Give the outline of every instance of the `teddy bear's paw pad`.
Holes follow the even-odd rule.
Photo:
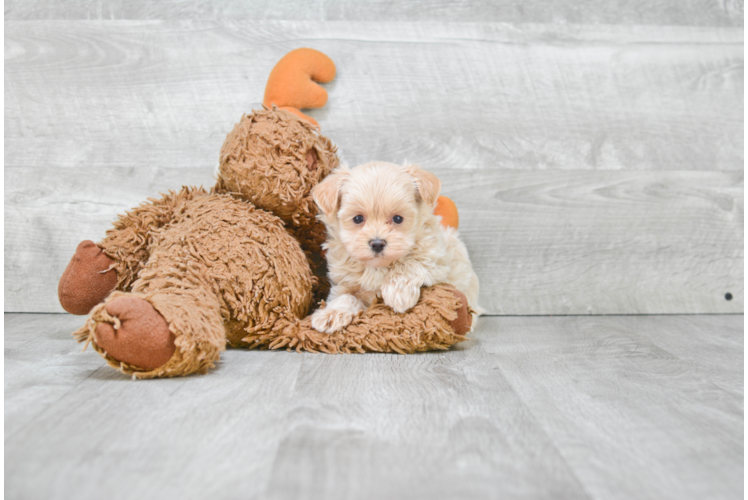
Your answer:
[[[465,335],[470,331],[472,324],[472,316],[468,308],[468,299],[463,293],[455,288],[455,289],[450,290],[460,301],[460,305],[457,311],[457,317],[449,323],[450,324],[455,334],[460,335]]]
[[[118,328],[107,322],[101,322],[96,326],[94,335],[97,345],[105,351],[111,357],[117,360],[145,370],[150,370],[160,367],[169,361],[176,349],[174,341],[175,337],[170,331],[167,323],[161,314],[155,310],[150,303],[139,297],[118,297],[107,304],[105,308],[108,314],[119,319],[120,324]]]
[[[93,307],[101,302],[117,285],[117,274],[113,266],[115,262],[110,258],[92,241],[86,240],[79,244],[73,257],[66,268],[58,284],[58,297],[63,308],[69,313],[79,315],[88,314]]]
[[[311,323],[313,328],[319,332],[331,334],[346,327],[353,321],[355,314],[347,310],[331,309],[319,309],[312,314]]]

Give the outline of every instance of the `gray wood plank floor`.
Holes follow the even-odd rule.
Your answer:
[[[416,355],[322,355],[234,350],[227,352],[217,369],[205,376],[135,382],[113,371],[93,351],[83,353],[69,335],[84,319],[67,315],[5,314],[5,493],[7,498],[49,499],[128,498],[281,498],[286,499],[411,498],[581,498],[585,499],[743,498],[743,315],[702,316],[484,317],[470,340],[447,352]]]

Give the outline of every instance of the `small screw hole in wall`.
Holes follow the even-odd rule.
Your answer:
[[[731,293],[730,294],[729,292],[725,294],[725,299],[728,301],[732,300],[733,297]]]

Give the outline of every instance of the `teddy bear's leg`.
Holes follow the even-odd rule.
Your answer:
[[[114,291],[104,302],[93,309],[86,324],[73,335],[80,341],[91,342],[94,348],[114,367],[137,378],[145,378],[179,376],[205,371],[214,366],[226,344],[226,334],[218,300],[212,292],[185,276],[185,280],[173,279],[168,287],[149,288],[146,283],[135,282],[136,293]]]
[[[168,377],[206,371],[213,366],[226,346],[226,336],[220,301],[206,267],[201,265],[199,252],[193,255],[185,251],[188,247],[172,244],[180,241],[181,227],[177,225],[161,233],[159,241],[154,242],[149,259],[129,292],[115,291],[93,309],[85,325],[73,335],[80,341],[91,342],[94,348],[114,367],[137,378]],[[193,240],[185,241],[185,245],[196,244]]]
[[[174,214],[180,211],[186,202],[208,194],[202,189],[184,188],[178,192],[172,192],[157,199],[152,199],[119,217],[113,228],[107,231],[107,236],[98,244],[88,240],[84,241],[79,244],[73,257],[66,268],[58,284],[58,297],[62,306],[67,312],[80,315],[87,314],[113,290],[128,290],[149,257],[150,242],[154,233],[173,220]]]
[[[69,313],[80,315],[88,314],[93,307],[100,302],[112,291],[116,288],[118,279],[113,259],[106,255],[100,247],[90,240],[86,240],[79,244],[73,257],[66,268],[58,284],[58,297],[63,308]]]

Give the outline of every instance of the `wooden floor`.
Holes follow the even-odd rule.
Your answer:
[[[346,499],[387,498],[549,498],[694,499],[743,497],[743,315],[506,317],[484,317],[472,339],[447,352],[418,355],[324,355],[234,350],[226,353],[220,366],[207,376],[135,382],[108,368],[94,351],[82,353],[69,334],[83,319],[59,314],[5,314],[5,496],[12,499],[229,498]]]

